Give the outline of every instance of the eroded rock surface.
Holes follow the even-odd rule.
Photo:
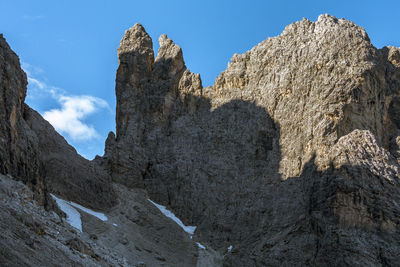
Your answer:
[[[177,266],[195,266],[199,262],[209,262],[213,264],[200,266],[221,266],[221,262],[213,253],[212,249],[201,251],[193,240],[174,222],[160,213],[158,209],[148,201],[146,191],[138,189],[130,189],[118,184],[113,185],[119,196],[119,204],[107,213],[107,220],[103,221],[77,208],[82,218],[82,232],[69,225],[63,217],[59,217],[55,212],[45,210],[34,200],[32,191],[23,184],[0,174],[0,228],[2,233],[0,237],[0,266],[121,266],[125,267],[136,266],[140,267]]]
[[[46,205],[46,183],[43,177],[44,173],[44,168],[39,159],[38,142],[37,137],[24,120],[25,110],[24,102],[26,94],[27,79],[25,74],[21,69],[18,56],[11,50],[3,36],[0,34],[0,134],[0,173],[13,175],[29,186],[35,193],[36,197],[42,205]]]
[[[399,215],[399,120],[399,92],[400,86],[399,49],[392,47],[377,49],[372,45],[364,29],[347,20],[321,14],[316,23],[305,19],[287,26],[280,36],[267,39],[243,55],[234,55],[226,70],[219,75],[212,87],[202,88],[200,77],[185,69],[181,48],[164,35],[159,38],[160,48],[154,63],[150,38],[141,25],[136,25],[125,33],[119,49],[120,66],[116,76],[117,112],[117,131],[107,139],[105,155],[102,161],[115,180],[131,186],[144,186],[155,199],[169,206],[189,224],[198,225],[197,237],[225,254],[228,246],[233,245],[232,251],[226,254],[225,263],[230,266],[275,265],[284,263],[290,265],[307,265],[354,264],[377,265],[394,264],[400,258],[392,251],[400,251],[396,214]]]
[[[4,38],[0,35],[0,117],[1,121],[0,128],[0,173],[13,176],[28,185],[35,195],[40,204],[47,207],[49,199],[47,193],[50,192],[59,194],[68,199],[72,199],[88,206],[99,209],[107,209],[116,204],[116,197],[113,191],[109,174],[96,164],[85,159],[76,153],[75,149],[68,144],[63,137],[56,132],[54,128],[37,113],[24,103],[26,94],[27,78],[20,66],[18,57],[10,48]]]
[[[393,98],[397,97],[400,84],[398,68],[388,58],[394,58],[394,48],[376,49],[370,42],[364,29],[345,19],[338,19],[328,15],[321,15],[317,22],[313,23],[306,19],[287,26],[281,35],[275,38],[269,38],[242,55],[234,55],[227,69],[218,76],[210,94],[216,94],[212,98],[214,107],[235,99],[252,101],[265,108],[274,120],[280,124],[280,142],[282,154],[280,173],[285,178],[300,175],[304,166],[315,154],[317,163],[322,168],[327,167],[319,160],[340,137],[349,133],[355,129],[368,129],[375,135],[384,147],[388,148],[391,139],[398,135],[389,110]]]
[[[126,32],[118,49],[119,66],[116,77],[117,112],[116,117],[116,133],[110,133],[106,141],[105,155],[90,163],[79,156],[52,127],[35,112],[23,104],[26,90],[26,78],[19,66],[18,59],[1,37],[0,83],[2,91],[0,141],[1,173],[17,176],[43,199],[47,190],[97,209],[103,209],[122,230],[84,214],[83,234],[73,236],[60,245],[56,243],[54,248],[40,247],[45,253],[59,253],[66,246],[82,258],[67,254],[59,256],[68,264],[141,264],[136,260],[143,259],[151,266],[166,265],[204,266],[221,264],[221,254],[224,266],[396,266],[400,260],[400,49],[394,47],[374,48],[364,29],[347,20],[322,14],[315,23],[305,19],[287,26],[280,36],[269,38],[242,55],[234,55],[226,70],[219,75],[212,87],[202,88],[200,76],[189,71],[185,66],[182,49],[164,34],[159,39],[160,47],[155,59],[151,39],[141,24],[137,24]],[[9,215],[16,226],[11,232],[19,233],[19,228],[24,229],[14,207],[25,209],[19,197],[11,194],[1,181],[0,193],[11,197],[11,202],[0,202],[4,207],[0,223],[6,226]],[[192,239],[170,221],[164,221],[160,214],[147,200],[148,196],[155,201],[168,206],[188,225],[199,226]],[[26,238],[27,233],[16,240],[26,240],[19,252],[28,255],[38,242]],[[39,235],[58,227],[40,228],[36,223],[26,222]],[[1,246],[0,252],[19,263],[22,258]],[[6,241],[12,243],[14,234],[6,235]],[[203,244],[207,249],[196,248],[196,242]]]
[[[27,123],[37,136],[40,154],[39,158],[44,167],[46,180],[49,191],[53,193],[74,201],[96,209],[107,210],[116,204],[116,196],[111,184],[111,178],[105,170],[93,162],[91,162],[79,155],[73,147],[69,145],[63,137],[55,131],[55,129],[34,110],[26,106],[25,117]]]

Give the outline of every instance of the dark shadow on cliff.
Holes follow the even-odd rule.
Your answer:
[[[275,125],[264,109],[243,101],[235,100],[211,112],[206,105],[195,113],[183,115],[171,122],[168,128],[168,133],[161,137],[151,150],[154,156],[149,158],[149,167],[144,177],[144,182],[152,197],[172,207],[188,223],[201,225],[199,229],[203,228],[208,230],[202,232],[202,237],[218,244],[222,242],[230,242],[230,235],[240,236],[247,232],[250,228],[257,227],[261,213],[254,210],[262,210],[268,200],[262,192],[263,188],[278,182],[280,178],[278,172],[280,159],[279,138],[279,127]]]
[[[271,192],[272,200],[266,208],[265,217],[258,228],[250,235],[244,238],[239,246],[225,258],[225,266],[277,266],[283,264],[290,266],[351,266],[358,265],[395,266],[400,259],[399,255],[395,253],[399,248],[399,229],[395,226],[400,223],[398,216],[400,212],[400,197],[399,180],[393,184],[362,166],[344,165],[339,168],[335,168],[331,165],[327,170],[319,171],[313,159],[306,164],[301,176],[281,181]]]
[[[194,239],[198,239],[225,254],[225,265],[230,266],[275,266],[283,263],[288,266],[303,265],[352,265],[387,264],[394,263],[398,256],[388,252],[399,243],[395,236],[391,236],[391,231],[397,231],[398,220],[396,216],[400,211],[398,207],[392,208],[390,194],[396,194],[395,202],[400,203],[398,188],[379,179],[364,166],[343,166],[336,170],[333,166],[321,172],[313,160],[307,163],[299,176],[284,180],[279,173],[279,166],[282,159],[280,143],[280,126],[272,120],[266,109],[251,102],[238,99],[227,101],[223,104],[212,104],[207,95],[213,89],[191,88],[193,77],[189,80],[186,67],[179,68],[182,58],[165,60],[161,58],[154,63],[153,72],[132,84],[129,76],[123,77],[122,92],[129,96],[120,105],[129,105],[122,134],[117,129],[117,139],[111,134],[107,142],[105,161],[117,181],[132,186],[144,186],[152,199],[170,207],[187,225],[198,225]],[[356,89],[353,97],[360,105],[354,105],[347,111],[348,119],[338,126],[338,135],[343,136],[360,127],[351,123],[364,105],[363,96],[358,94]],[[230,254],[226,251],[231,244],[234,248]],[[377,134],[380,141],[379,130],[367,129]],[[375,103],[379,106],[379,94]],[[224,98],[215,97],[220,101]]]
[[[136,139],[136,145],[128,149],[135,157],[131,170],[124,168],[124,173],[129,173],[134,182],[127,181],[123,183],[137,186],[143,184],[152,199],[168,206],[187,224],[198,225],[197,236],[218,248],[238,243],[249,233],[256,230],[268,216],[266,214],[276,185],[280,183],[279,166],[281,158],[279,141],[280,137],[279,125],[274,123],[267,111],[254,103],[241,100],[234,100],[213,109],[209,99],[189,93],[183,94],[177,89],[186,69],[178,71],[172,77],[168,75],[171,62],[159,60],[155,62],[152,77],[134,92],[136,102],[135,113],[129,123],[135,127],[130,136],[120,137]],[[128,125],[123,129],[129,129],[133,126]],[[117,137],[116,143],[121,142]]]
[[[187,224],[199,226],[195,236],[223,252],[231,244],[234,248],[231,253],[226,254],[225,266],[274,266],[284,263],[291,265],[353,265],[357,263],[393,264],[400,258],[390,253],[399,241],[392,233],[397,230],[390,225],[399,223],[397,215],[400,209],[392,206],[392,195],[396,196],[396,203],[400,203],[400,190],[384,180],[378,178],[365,167],[344,165],[339,170],[332,167],[320,172],[313,159],[306,165],[301,175],[283,180],[278,170],[281,159],[279,125],[275,124],[266,110],[250,102],[233,100],[213,110],[208,99],[189,95],[182,102],[178,96],[168,113],[153,113],[163,115],[163,119],[159,120],[146,130],[144,145],[150,152],[143,178],[143,182],[152,199],[167,205]],[[382,214],[383,210],[390,210],[390,214]]]

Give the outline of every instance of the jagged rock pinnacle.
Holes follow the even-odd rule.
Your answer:
[[[186,68],[184,63],[182,49],[177,45],[170,39],[168,38],[166,34],[162,34],[159,38],[159,44],[160,46],[157,55],[154,68],[155,74],[154,80],[163,78],[168,79],[173,78],[177,74],[184,70]],[[168,78],[164,76],[167,74]]]
[[[144,28],[140,23],[136,23],[135,25],[126,31],[123,37],[120,42],[120,45],[117,52],[122,53],[130,51],[134,51],[136,49],[140,49],[147,48],[152,50],[152,41],[150,37],[147,33]]]

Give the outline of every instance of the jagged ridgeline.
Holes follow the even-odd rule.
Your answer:
[[[375,48],[364,29],[347,20],[322,14],[315,23],[305,19],[287,26],[281,35],[262,42],[244,54],[234,55],[226,70],[219,75],[212,87],[202,87],[200,75],[191,73],[184,64],[182,49],[164,34],[159,39],[160,47],[155,59],[152,40],[142,25],[137,24],[125,32],[118,49],[119,66],[116,77],[116,133],[109,133],[104,156],[91,161],[81,158],[41,116],[23,103],[26,91],[26,76],[20,68],[18,59],[1,36],[0,41],[1,128],[0,171],[24,182],[34,191],[41,204],[45,204],[48,192],[108,212],[121,203],[120,187],[144,191],[152,199],[171,208],[185,224],[198,226],[193,238],[213,250],[222,261],[214,261],[212,265],[239,266],[343,266],[347,265],[396,266],[400,261],[400,49],[393,47]],[[208,266],[198,253],[197,260],[187,261],[186,265]],[[174,266],[165,255],[163,263],[168,266]],[[158,265],[149,259],[148,266]]]

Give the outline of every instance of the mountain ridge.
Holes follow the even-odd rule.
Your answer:
[[[1,112],[4,122],[0,134],[18,144],[27,142],[33,146],[40,169],[45,175],[18,176],[18,168],[6,152],[0,154],[3,172],[23,181],[34,191],[42,192],[36,200],[45,199],[48,191],[96,209],[110,212],[124,200],[116,192],[121,185],[131,190],[144,190],[151,199],[172,209],[185,224],[198,226],[193,239],[209,248],[213,264],[226,266],[325,265],[396,265],[399,259],[400,170],[400,121],[398,117],[400,105],[400,48],[388,47],[376,50],[364,29],[349,21],[324,14],[315,23],[305,19],[287,26],[281,35],[265,40],[241,55],[235,54],[228,66],[217,78],[213,86],[203,88],[200,76],[189,71],[185,66],[182,49],[165,35],[159,37],[160,48],[155,59],[151,38],[140,23],[125,32],[118,49],[119,65],[116,76],[116,133],[110,132],[106,141],[104,156],[88,161],[80,157],[37,113],[22,105],[27,83],[16,55],[9,57],[12,53],[1,37],[3,61],[0,82],[5,100],[0,105],[5,107]],[[11,147],[22,158],[22,165],[36,170],[19,149]],[[200,261],[201,247],[191,263],[198,266],[213,266]],[[149,259],[148,266],[158,266],[149,255],[132,253],[133,258],[140,256]],[[28,181],[41,176],[43,187]],[[168,264],[170,254],[160,244],[159,253],[165,253]],[[12,77],[16,77],[18,91],[13,91]],[[9,74],[5,64],[12,66],[15,71]],[[53,202],[47,209],[57,209]],[[146,205],[141,212],[151,212]],[[14,129],[19,122],[24,128]],[[153,226],[151,219],[145,222]],[[190,253],[184,249],[178,253]]]

